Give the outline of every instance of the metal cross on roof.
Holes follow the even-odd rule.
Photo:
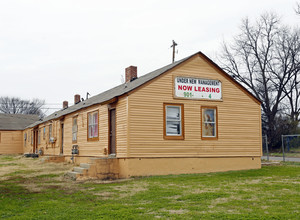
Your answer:
[[[174,63],[175,59],[175,48],[178,44],[173,40],[172,39],[172,43],[171,47],[173,47],[173,54],[172,59],[172,63]]]

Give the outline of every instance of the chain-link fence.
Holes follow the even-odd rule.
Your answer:
[[[299,133],[294,135],[282,135],[281,138],[281,148],[277,149],[273,149],[271,150],[268,145],[268,140],[267,136],[262,136],[262,143],[263,159],[270,160],[294,161],[300,162],[300,137]]]
[[[285,161],[285,158],[300,158],[300,135],[283,135],[281,136],[282,144],[282,151],[283,161]]]
[[[263,157],[264,155],[267,159],[268,161],[269,159],[269,154],[268,141],[267,136],[262,136],[262,147]]]

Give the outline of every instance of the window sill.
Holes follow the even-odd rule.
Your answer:
[[[90,142],[95,141],[99,141],[99,137],[96,137],[92,138],[88,138],[87,141],[92,141]]]
[[[202,140],[218,140],[218,137],[201,137]]]
[[[164,139],[167,140],[184,140],[184,136],[183,135],[179,136],[168,136],[164,135]]]

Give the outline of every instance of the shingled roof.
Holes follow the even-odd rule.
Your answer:
[[[23,130],[29,125],[39,120],[39,116],[37,115],[33,115],[15,114],[4,114],[0,113],[0,130]]]
[[[63,116],[94,105],[104,103],[108,101],[123,95],[139,87],[149,81],[155,78],[172,69],[180,64],[197,55],[201,56],[205,59],[212,65],[219,70],[225,75],[229,78],[247,93],[254,98],[257,102],[261,102],[257,98],[225,72],[216,64],[201,52],[197,52],[197,53],[180,60],[168,65],[149,73],[142,76],[130,82],[122,84],[104,92],[90,98],[65,109],[60,110],[53,113],[42,120],[37,121],[26,128],[34,127],[47,121],[57,119]]]

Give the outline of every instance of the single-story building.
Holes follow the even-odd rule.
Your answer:
[[[81,102],[79,94],[74,96],[74,105],[68,106],[66,100],[63,105],[63,109],[52,114],[41,121],[37,121],[24,129],[23,153],[33,153],[39,151],[48,156],[62,156],[64,160],[76,163],[95,163],[99,167],[108,167],[105,171],[96,169],[95,173],[112,173],[116,176],[122,178],[134,176],[209,172],[248,169],[256,169],[261,167],[261,102],[206,56],[200,52],[139,77],[137,75],[137,67],[133,66],[126,68],[125,74],[126,82],[118,86]]]
[[[35,115],[13,114],[6,114],[0,113],[0,154],[22,154],[24,151],[23,146],[23,142],[24,138],[27,142],[28,137],[27,136],[23,136],[23,132],[26,127],[40,119],[39,118],[39,116]]]

